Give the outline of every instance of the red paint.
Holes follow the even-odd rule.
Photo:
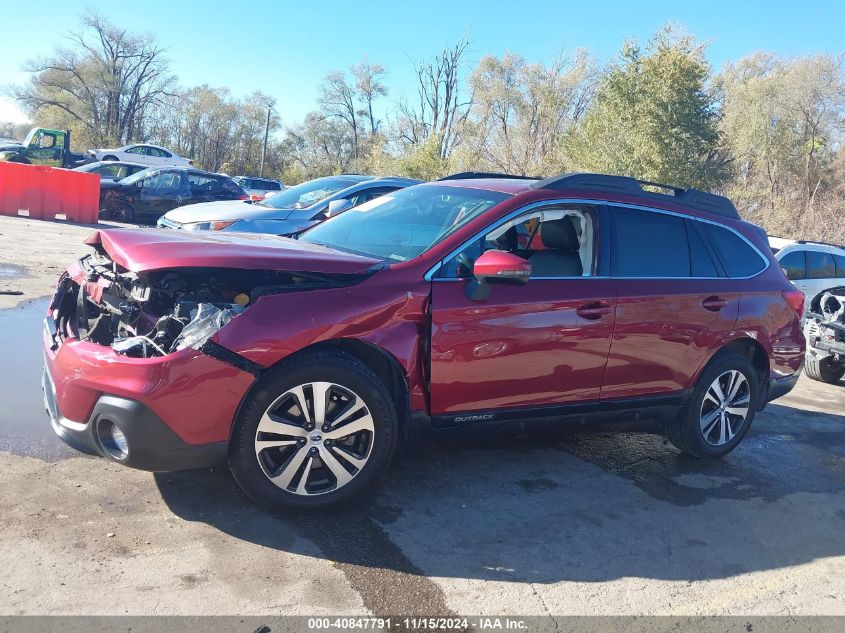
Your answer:
[[[130,398],[146,405],[170,425],[179,437],[190,444],[201,444],[228,440],[232,420],[243,395],[253,382],[253,376],[189,348],[161,358],[141,359],[119,356],[109,348],[87,342],[67,341],[56,352],[50,351],[45,335],[45,362],[54,382],[59,410],[70,420],[83,423],[87,421],[99,396],[104,393]]]
[[[565,280],[532,280],[523,286],[495,285],[487,302],[470,301],[466,295],[466,280],[435,282],[432,287],[431,398],[432,414],[574,402],[598,399],[613,328],[615,300],[610,279],[583,279]],[[597,319],[582,318],[577,312],[580,307],[600,303],[611,310]]]
[[[499,250],[489,250],[481,255],[474,264],[473,271],[476,277],[480,279],[516,279],[527,281],[531,272],[531,265],[529,261],[508,252]]]
[[[380,260],[349,254],[272,235],[207,232],[197,233],[182,231],[153,230],[148,231],[116,229],[98,231],[84,242],[90,245],[100,245],[116,263],[130,271],[139,272],[155,269],[190,267],[224,267],[248,269],[275,269],[305,271],[321,273],[361,273],[381,262]]]

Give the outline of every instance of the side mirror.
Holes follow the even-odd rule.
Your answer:
[[[490,285],[496,283],[501,284],[520,285],[525,283],[529,280],[531,272],[531,265],[529,261],[506,251],[498,250],[488,250],[475,261],[473,268],[474,279],[468,284],[467,291],[468,297],[473,300],[484,300],[489,297]]]
[[[326,218],[331,218],[347,210],[353,206],[351,201],[347,199],[337,199],[329,202],[327,209],[325,213]]]
[[[139,189],[144,187],[145,180],[140,180],[135,183],[135,185],[138,189],[139,187]]]

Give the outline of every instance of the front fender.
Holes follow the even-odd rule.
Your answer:
[[[421,342],[425,332],[424,327],[429,290],[424,282],[411,287],[407,283],[385,284],[384,273],[377,273],[360,284],[348,287],[264,296],[214,336],[216,342],[265,368],[272,367],[294,353],[316,344],[339,339],[356,339],[376,345],[396,358],[407,375],[412,394],[412,406],[418,406],[423,393],[422,382]]]

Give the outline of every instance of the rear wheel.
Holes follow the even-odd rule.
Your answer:
[[[274,509],[319,510],[345,503],[371,488],[386,469],[396,449],[399,434],[396,410],[387,388],[371,369],[349,355],[333,351],[307,353],[286,363],[262,379],[242,410],[235,425],[230,446],[229,462],[236,481],[249,496],[261,504]]]
[[[820,358],[811,353],[807,353],[805,363],[805,371],[808,377],[814,380],[832,384],[836,383],[845,376],[845,365],[836,361],[830,356]]]
[[[696,457],[715,459],[728,454],[742,441],[752,422],[759,401],[760,381],[753,366],[746,357],[735,353],[726,353],[715,358],[700,376],[689,404],[679,417],[668,424],[667,429],[668,438],[680,451]]]

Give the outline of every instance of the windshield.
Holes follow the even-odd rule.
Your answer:
[[[302,209],[313,205],[327,197],[358,182],[357,180],[330,177],[315,179],[287,189],[282,192],[259,204],[280,209]]]
[[[302,234],[299,239],[309,243],[321,244],[338,249],[395,261],[404,261],[414,258],[471,220],[500,202],[508,198],[508,194],[489,191],[430,185],[419,185],[397,191],[369,201],[324,222]]]

